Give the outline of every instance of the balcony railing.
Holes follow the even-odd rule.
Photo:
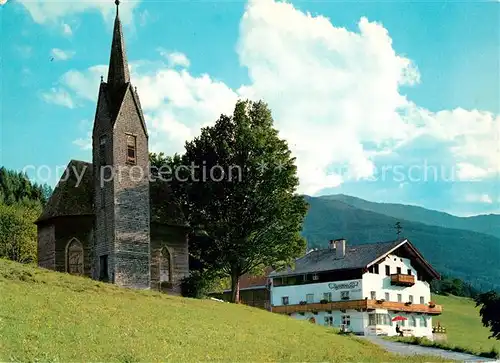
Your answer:
[[[314,312],[334,310],[361,309],[369,310],[378,309],[383,309],[400,312],[415,313],[423,313],[433,315],[438,315],[442,313],[442,306],[438,305],[435,305],[431,308],[430,306],[423,304],[408,304],[400,302],[393,302],[377,300],[367,300],[359,300],[339,301],[324,303],[298,304],[292,305],[272,306],[271,312],[286,314],[306,312]]]
[[[399,274],[391,274],[391,285],[404,286],[413,286],[415,283],[415,276],[411,275]]]

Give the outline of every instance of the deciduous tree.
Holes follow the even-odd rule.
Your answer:
[[[239,280],[242,275],[262,266],[273,266],[290,263],[305,251],[305,240],[299,235],[307,207],[304,198],[296,194],[298,183],[295,162],[286,142],[279,137],[278,132],[273,126],[271,112],[264,102],[238,101],[232,116],[221,115],[214,126],[203,128],[200,136],[187,143],[182,162],[187,168],[183,178],[188,180],[182,189],[185,194],[184,210],[191,226],[203,230],[208,237],[202,248],[206,249],[215,269],[219,269],[231,278],[232,301],[239,302]]]
[[[490,338],[494,338],[500,340],[500,295],[493,291],[492,291],[478,295],[475,299],[476,303],[476,307],[481,306],[480,311],[480,316],[481,316],[483,325],[490,328],[491,334]]]
[[[41,212],[41,206],[34,204],[30,206],[16,204],[10,205],[0,204],[0,258],[4,258],[23,263],[29,263],[36,262],[37,256],[37,232],[34,222]]]

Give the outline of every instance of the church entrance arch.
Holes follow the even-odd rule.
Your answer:
[[[164,246],[161,250],[160,255],[160,282],[163,286],[164,283],[168,284],[172,282],[172,263],[171,254],[168,248]]]
[[[66,272],[76,275],[83,275],[84,270],[83,247],[80,241],[76,238],[72,238],[68,243],[66,250]]]

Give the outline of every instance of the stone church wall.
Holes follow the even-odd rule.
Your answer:
[[[92,242],[93,216],[74,216],[70,217],[62,217],[54,219],[55,231],[55,271],[66,272],[67,267],[67,262],[66,249],[70,241],[75,238],[82,244],[84,251],[83,261],[84,265],[84,275],[91,277],[91,254]]]
[[[111,282],[113,281],[114,241],[114,185],[113,181],[104,182],[101,178],[100,159],[100,136],[106,136],[106,143],[104,149],[105,156],[104,157],[107,165],[112,165],[113,161],[113,142],[112,133],[113,129],[106,93],[106,84],[101,84],[99,94],[93,133],[93,166],[94,188],[94,207],[95,219],[94,244],[92,257],[93,261],[91,274],[94,279],[100,279],[100,256],[108,256],[108,269],[107,273]]]
[[[38,247],[37,251],[38,257],[38,265],[43,268],[54,270],[56,266],[55,261],[55,227],[51,224],[46,224],[38,226]]]
[[[114,282],[122,286],[148,289],[150,285],[150,208],[149,185],[149,163],[148,140],[140,117],[140,113],[134,101],[131,88],[126,91],[113,131],[113,163],[115,167],[114,188],[115,201],[114,208],[114,232],[115,264],[114,268],[115,276]],[[136,139],[136,165],[129,165],[127,161],[127,135],[133,135]]]
[[[189,276],[189,264],[188,245],[187,230],[183,228],[152,223],[151,228],[151,289],[163,291],[176,294],[180,294],[181,290],[180,283],[183,278]],[[167,247],[171,258],[171,282],[163,285],[163,287],[160,286],[160,265],[161,251],[163,247]]]

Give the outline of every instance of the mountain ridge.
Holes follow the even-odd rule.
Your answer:
[[[396,239],[395,222],[400,221],[403,227],[402,237],[408,238],[436,268],[442,274],[458,277],[482,290],[495,289],[500,289],[500,269],[492,256],[500,255],[500,239],[491,235],[469,230],[449,228],[406,220],[359,208],[348,203],[331,198],[305,196],[310,207],[305,219],[302,233],[308,242],[308,248],[324,248],[331,238],[345,237],[350,245],[378,242]]]
[[[464,217],[457,216],[449,213],[425,208],[420,206],[382,202],[373,202],[356,197],[343,194],[333,194],[318,197],[333,200],[338,200],[361,209],[371,211],[393,217],[416,222],[448,228],[468,230],[491,235],[500,239],[500,215],[493,213]]]

